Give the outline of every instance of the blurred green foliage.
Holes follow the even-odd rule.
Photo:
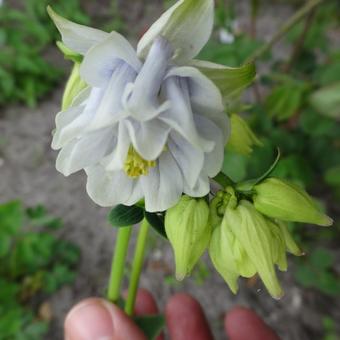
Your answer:
[[[48,58],[48,48],[57,37],[57,32],[47,15],[46,10],[47,5],[52,5],[56,11],[67,17],[80,23],[89,23],[89,18],[80,10],[80,0],[62,0],[57,2],[49,0],[21,0],[14,5],[6,0],[0,8],[0,106],[6,105],[17,102],[22,102],[29,106],[33,107],[37,104],[37,100],[48,93],[62,77],[63,71]]]
[[[248,110],[243,110],[241,105],[232,107],[238,113],[244,115],[256,134],[263,143],[263,147],[256,147],[250,157],[226,150],[223,171],[236,182],[259,176],[268,168],[275,158],[277,146],[281,152],[281,159],[274,171],[273,175],[291,180],[301,185],[320,199],[320,203],[336,221],[338,212],[336,208],[340,199],[340,84],[340,46],[333,43],[330,32],[340,30],[340,4],[336,1],[331,0],[319,6],[314,13],[303,20],[282,39],[291,46],[291,54],[280,56],[280,60],[275,59],[270,53],[262,56],[258,63],[264,62],[267,66],[264,71],[259,72],[259,78],[244,100],[248,101]],[[295,261],[295,276],[297,283],[306,288],[316,289],[327,295],[338,295],[340,291],[339,273],[334,270],[336,262],[332,248],[339,240],[339,224],[331,228],[319,229],[312,233],[308,227],[291,226],[295,237],[308,255]],[[253,18],[249,18],[250,32],[242,31],[239,27],[233,6],[234,2],[218,1],[215,37],[201,53],[201,58],[230,66],[240,66],[254,51],[264,44],[255,34],[252,20],[256,20],[256,16],[265,2],[253,1]],[[224,42],[223,36],[226,32],[233,37]]]
[[[62,227],[62,221],[49,215],[43,206],[37,206],[33,208],[25,209],[20,201],[11,201],[0,206],[0,321],[0,340],[41,340],[48,330],[48,324],[50,316],[38,315],[39,308],[49,295],[57,291],[62,285],[72,283],[75,278],[74,268],[79,259],[79,251],[77,247],[54,236],[53,231]]]

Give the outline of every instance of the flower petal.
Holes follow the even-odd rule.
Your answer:
[[[192,197],[201,197],[205,196],[209,193],[210,189],[210,184],[209,177],[205,174],[201,174],[197,181],[193,187],[190,187],[185,183],[183,191],[186,194]]]
[[[69,48],[77,53],[84,54],[93,46],[106,38],[109,34],[100,30],[77,24],[70,21],[60,16],[56,12],[55,13],[49,5],[47,8],[48,13],[61,34],[63,43]]]
[[[130,85],[128,92],[125,94],[126,108],[134,118],[143,121],[150,120],[168,108],[168,103],[164,103],[161,105],[159,101],[159,94],[162,82],[166,73],[172,53],[172,49],[166,40],[160,37],[154,41],[146,60],[133,85]]]
[[[190,64],[198,69],[213,82],[218,87],[222,94],[224,101],[227,102],[234,97],[240,94],[242,90],[249,86],[254,80],[256,76],[256,69],[255,64],[251,63],[245,64],[243,66],[236,68],[227,67],[223,65],[197,60],[193,60]]]
[[[125,88],[126,84],[135,79],[136,73],[127,63],[121,62],[119,66],[116,67],[106,88],[102,99],[90,124],[87,128],[88,131],[99,129],[113,124],[120,120],[122,118],[128,114],[123,110],[122,102],[122,98]]]
[[[184,179],[187,184],[190,188],[194,188],[197,182],[203,167],[204,157],[204,152],[199,150],[195,148],[186,140],[176,132],[172,132],[169,141],[167,145],[171,153],[175,159],[182,173]]]
[[[224,156],[224,148],[225,144],[223,135],[222,130],[206,117],[196,114],[194,117],[196,124],[198,130],[200,134],[206,138],[215,141],[215,147],[212,151],[205,154],[204,168],[204,172],[210,177],[214,177],[218,174],[222,167]]]
[[[103,158],[114,144],[113,132],[111,128],[106,129],[86,135],[80,139],[75,139],[62,148],[57,158],[56,165],[57,170],[67,176],[80,170],[96,163]]]
[[[148,175],[140,178],[145,198],[145,207],[147,212],[153,212],[164,211],[176,204],[182,194],[183,188],[183,178],[178,166],[170,152],[164,152],[159,159],[158,166],[151,168]]]
[[[170,70],[166,76],[166,78],[174,76],[188,78],[188,84],[191,102],[194,112],[197,107],[202,111],[208,110],[212,110],[218,112],[224,111],[224,107],[221,94],[219,90],[213,82],[196,68],[187,66],[181,67],[175,67]]]
[[[89,84],[96,87],[101,87],[106,86],[107,82],[110,80],[114,70],[123,61],[130,65],[137,73],[141,67],[141,63],[137,57],[133,48],[127,40],[123,36],[116,32],[111,32],[105,39],[90,49],[86,54],[81,65],[80,72],[82,78]]]
[[[153,42],[157,37],[162,36],[166,38],[173,47],[175,54],[173,58],[176,64],[182,64],[196,56],[209,39],[213,28],[214,14],[214,0],[182,0],[178,2],[162,15],[150,28],[145,34],[140,41],[137,48],[138,56],[142,58],[146,57]]]
[[[154,119],[149,121],[143,122],[139,122],[130,118],[124,121],[128,130],[130,139],[133,146],[142,157],[146,160],[152,161],[157,159],[164,149],[167,141],[170,129],[165,123],[158,119]]]
[[[53,149],[59,149],[69,142],[74,138],[78,137],[85,132],[85,129],[95,114],[97,108],[101,100],[103,93],[103,89],[93,88],[91,92],[90,96],[87,102],[86,106],[80,106],[79,109],[84,108],[80,115],[75,115],[75,119],[68,124],[59,129],[57,129],[53,137],[52,146]],[[70,119],[71,115],[67,118]],[[57,118],[60,120],[62,118]]]
[[[107,172],[105,170],[101,165],[92,166],[85,169],[88,177],[87,186],[86,185],[87,193],[94,202],[103,207],[112,207],[119,204],[132,205],[138,202],[142,197],[138,180],[134,180],[128,177],[123,171]]]
[[[187,80],[174,77],[170,77],[164,83],[163,90],[166,96],[170,101],[171,105],[170,109],[160,115],[158,118],[166,123],[190,142],[193,146],[206,152],[211,151],[214,147],[214,142],[205,138],[200,136],[196,128],[191,109],[188,85]]]

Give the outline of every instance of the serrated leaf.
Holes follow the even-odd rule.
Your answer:
[[[165,326],[165,319],[163,315],[152,315],[148,316],[138,316],[134,318],[135,323],[137,324],[139,328],[143,331],[146,336],[148,340],[152,340],[154,339],[160,334],[162,330]]]
[[[167,239],[167,236],[165,230],[164,219],[164,215],[153,213],[145,212],[145,217],[146,219],[154,230],[163,237]]]
[[[112,226],[117,227],[124,227],[133,225],[138,223],[142,221],[144,217],[144,211],[142,208],[135,206],[129,206],[119,205],[114,208],[111,211],[109,215],[109,220]]]

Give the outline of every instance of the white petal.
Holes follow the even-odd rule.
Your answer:
[[[99,129],[111,125],[115,123],[128,114],[123,110],[122,102],[122,98],[126,84],[135,79],[137,73],[127,64],[122,62],[114,71],[109,82],[99,106],[97,110],[95,115],[90,124],[87,128],[89,131]]]
[[[85,108],[84,104],[79,106],[71,107],[63,111],[59,112],[56,116],[55,120],[56,124],[56,130],[61,129],[72,122],[74,120],[80,115],[81,115]]]
[[[199,177],[203,167],[204,157],[204,152],[194,148],[191,144],[178,134],[172,131],[170,140],[167,145],[170,151],[178,164],[181,171],[186,182],[190,188],[194,188]]]
[[[142,198],[138,180],[134,180],[130,178],[122,171],[110,172],[106,172],[101,165],[89,167],[85,169],[88,177],[87,186],[87,193],[94,202],[103,207],[112,207],[119,204],[132,205],[139,201]]]
[[[175,51],[174,61],[178,64],[182,64],[196,56],[209,39],[213,28],[214,14],[214,0],[181,0],[162,15],[151,27],[145,34],[140,41],[137,48],[138,54],[141,58],[145,58],[154,40],[159,36],[165,37],[171,44]]]
[[[105,129],[100,131],[89,134],[79,139],[75,139],[62,148],[57,158],[56,165],[57,170],[67,176],[80,170],[96,163],[101,160],[114,145],[114,141],[112,129]]]
[[[218,174],[222,167],[224,156],[224,137],[222,132],[220,128],[207,118],[203,116],[195,114],[195,120],[199,133],[203,135],[205,138],[210,139],[215,141],[215,147],[212,151],[205,154],[204,168],[203,172],[205,172],[209,177],[213,177]]]
[[[194,60],[189,63],[193,66],[197,68],[215,84],[219,89],[223,97],[224,102],[228,104],[232,98],[238,95],[248,86],[253,82],[256,76],[256,68],[254,63],[249,63],[245,64],[240,67],[236,68],[228,67],[214,63],[197,60]]]
[[[149,120],[153,118],[163,111],[168,108],[168,104],[166,103],[162,105],[159,101],[159,94],[162,82],[166,73],[172,53],[171,48],[166,40],[160,37],[155,40],[155,41],[140,72],[139,73],[133,85],[131,85],[128,91],[125,95],[126,99],[126,108],[134,118],[143,121]]]
[[[186,79],[172,77],[165,80],[163,88],[165,95],[171,104],[171,108],[167,111],[161,114],[159,118],[170,126],[190,142],[194,146],[207,152],[212,150],[214,147],[214,142],[206,139],[198,134],[193,117],[193,114],[191,110],[188,86]]]
[[[71,50],[81,54],[84,54],[93,46],[106,38],[109,34],[100,30],[77,24],[70,21],[60,16],[51,9],[51,7],[48,7],[47,10],[49,14],[62,36],[62,40],[65,45]]]
[[[57,130],[53,137],[52,146],[53,149],[58,149],[64,146],[74,138],[78,137],[84,133],[86,127],[94,116],[97,108],[102,98],[103,94],[103,89],[93,88],[91,92],[90,96],[87,102],[86,106],[83,106],[83,111],[73,120],[68,124]]]
[[[194,187],[190,187],[186,184],[185,183],[183,192],[188,195],[192,197],[201,197],[205,196],[209,193],[210,189],[210,184],[209,177],[205,174],[201,174],[201,175],[196,182]]]
[[[128,130],[126,126],[125,121],[121,121],[119,125],[118,130],[117,144],[112,154],[107,157],[102,163],[107,171],[115,171],[124,169],[124,164],[127,156],[130,145],[130,138],[128,132]]]
[[[124,122],[128,128],[129,136],[133,146],[142,157],[146,160],[152,161],[157,159],[164,149],[167,141],[170,130],[168,126],[158,119],[154,119],[150,121],[144,122],[140,122],[130,119],[128,119]]]
[[[110,79],[115,68],[123,61],[130,65],[136,72],[140,70],[141,64],[133,48],[127,40],[121,35],[116,32],[112,32],[106,39],[91,48],[85,56],[80,69],[81,77],[89,84],[96,87],[104,87]]]
[[[165,211],[177,203],[183,191],[183,178],[177,164],[170,152],[164,152],[159,159],[158,166],[149,169],[149,175],[140,177],[141,182],[145,198],[145,205],[146,211],[151,212]]]
[[[176,76],[188,78],[188,83],[191,103],[194,111],[198,108],[203,111],[206,110],[211,110],[221,112],[224,110],[224,107],[221,94],[219,90],[212,81],[197,69],[193,67],[183,66],[185,67],[175,67],[171,69],[168,73],[166,77]]]

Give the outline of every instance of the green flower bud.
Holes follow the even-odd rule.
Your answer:
[[[323,226],[330,226],[333,222],[333,220],[321,212],[319,210],[311,198],[304,190],[293,184],[281,179],[273,178],[268,178],[254,187],[255,194],[253,198],[254,205],[257,210],[267,216],[287,221],[301,222],[315,224]]]
[[[253,132],[245,120],[236,114],[232,114],[230,119],[231,123],[231,135],[228,144],[228,148],[238,153],[245,155],[249,155],[253,150],[253,146],[257,145],[258,147],[263,145]]]
[[[62,104],[62,110],[65,110],[70,107],[74,98],[84,89],[86,88],[87,84],[81,79],[79,69],[80,71],[80,63],[76,62],[74,66],[68,81],[63,95]]]
[[[214,230],[210,244],[209,250],[210,256],[215,267],[228,284],[233,292],[237,292],[237,280],[239,275],[246,277],[252,277],[257,271],[269,292],[273,297],[277,298],[281,297],[283,293],[275,273],[274,263],[278,263],[282,269],[285,267],[285,247],[283,238],[278,227],[274,228],[269,224],[267,219],[257,212],[251,203],[243,200],[236,208],[231,205],[227,206],[221,225]]]
[[[286,223],[285,223],[281,221],[277,221],[276,223],[281,230],[285,243],[287,251],[291,253],[296,256],[301,256],[305,254],[303,252],[295,242],[290,232],[289,231],[287,226]]]
[[[195,199],[188,196],[184,195],[178,203],[173,207],[167,210],[165,218],[165,227],[166,233],[174,251],[176,267],[176,279],[181,280],[191,272],[194,266],[208,246],[211,234],[211,226],[208,222],[209,218],[209,209],[208,205],[204,199]]]

